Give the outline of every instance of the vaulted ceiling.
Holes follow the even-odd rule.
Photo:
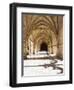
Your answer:
[[[37,29],[44,30],[50,30],[56,34],[58,34],[58,29],[59,31],[62,27],[62,23],[63,21],[62,16],[57,16],[43,15],[32,15],[26,14],[28,15],[24,14],[23,13],[23,18],[24,26],[25,30],[24,28],[25,31],[24,31],[26,38],[28,37],[33,30],[39,30]]]

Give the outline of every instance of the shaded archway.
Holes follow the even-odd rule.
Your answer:
[[[48,51],[48,47],[46,43],[45,42],[41,42],[43,43],[40,45],[40,51]]]

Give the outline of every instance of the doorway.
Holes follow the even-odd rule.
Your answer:
[[[48,47],[46,43],[44,41],[40,46],[40,51],[48,51]]]

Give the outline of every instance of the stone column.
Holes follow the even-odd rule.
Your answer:
[[[31,39],[30,40],[30,44],[31,52],[30,50],[32,56],[33,54],[33,43]]]

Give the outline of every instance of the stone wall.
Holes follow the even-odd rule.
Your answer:
[[[58,46],[57,49],[58,47],[57,52],[57,57],[61,59],[63,59],[63,16],[61,17],[60,15],[58,23],[59,22],[60,23],[59,26],[58,36],[57,38],[58,44]]]

